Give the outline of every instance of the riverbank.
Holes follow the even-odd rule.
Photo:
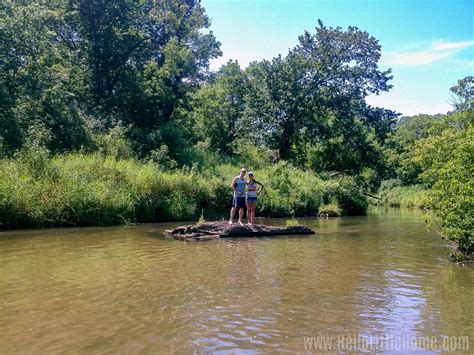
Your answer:
[[[187,168],[168,170],[152,162],[133,159],[119,159],[99,154],[70,153],[51,157],[40,152],[20,154],[16,159],[0,159],[0,229],[31,228],[66,226],[107,225],[167,221],[197,220],[202,213],[206,219],[227,217],[232,197],[228,182],[240,171],[240,166],[221,164],[201,170]],[[317,214],[320,206],[335,202],[344,215],[366,214],[367,199],[360,194],[358,186],[351,177],[325,179],[315,174],[295,168],[288,164],[281,162],[254,170],[257,178],[265,184],[265,189],[260,197],[257,214],[261,216],[270,217],[312,216]]]

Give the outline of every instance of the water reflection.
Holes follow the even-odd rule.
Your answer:
[[[370,216],[324,220],[304,220],[318,231],[315,236],[232,240],[187,243],[164,239],[161,232],[178,224],[149,225],[134,227],[68,229],[2,233],[0,240],[0,254],[2,266],[0,270],[0,333],[9,336],[0,338],[0,352],[120,352],[262,350],[304,351],[303,336],[358,334],[367,336],[396,335],[474,335],[473,315],[474,275],[471,268],[461,268],[444,261],[448,251],[444,242],[429,234],[419,217],[420,211],[374,210]],[[271,220],[275,225],[285,221]]]

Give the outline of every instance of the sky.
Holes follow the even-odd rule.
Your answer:
[[[347,28],[351,24],[377,38],[382,48],[382,57],[379,63],[381,69],[392,68],[394,78],[390,83],[394,86],[389,92],[366,98],[369,104],[394,110],[404,115],[445,113],[451,109],[449,89],[460,79],[474,74],[474,0],[304,0],[202,0],[202,4],[211,20],[211,29],[221,44],[222,56],[211,63],[211,69],[217,69],[230,59],[237,60],[243,68],[253,61],[272,58],[280,54],[284,55],[298,43],[298,36],[307,31],[314,33],[318,18],[327,26]]]

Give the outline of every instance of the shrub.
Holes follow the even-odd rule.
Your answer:
[[[439,136],[431,137],[419,142],[417,146],[417,153],[419,158],[423,163],[424,170],[422,176],[425,181],[434,183],[428,194],[429,203],[435,211],[430,223],[440,225],[442,234],[451,240],[457,243],[458,249],[462,256],[469,258],[474,251],[474,139],[474,129],[472,125],[463,130],[453,129],[448,129],[442,132]]]
[[[319,213],[328,215],[330,217],[336,217],[340,216],[342,212],[339,206],[335,203],[328,203],[330,204],[321,205],[319,208]]]
[[[285,224],[287,228],[288,227],[296,226],[300,225],[300,223],[296,218],[292,217],[293,218],[288,219]]]
[[[428,195],[428,191],[423,185],[397,186],[389,183],[387,184],[382,184],[379,194],[381,199],[379,203],[391,206],[391,207],[424,208],[429,207]],[[386,187],[392,185],[388,188]]]
[[[225,164],[212,166],[202,171],[191,168],[164,171],[162,166],[150,160],[121,159],[96,153],[92,154],[78,153],[50,156],[46,153],[30,152],[21,152],[16,159],[0,159],[0,228],[39,227],[77,225],[104,225],[128,223],[185,220],[196,220],[205,208],[208,219],[227,215],[233,193],[229,186],[231,179],[240,171],[240,166]],[[364,204],[352,180],[343,179],[324,181],[315,174],[297,169],[285,163],[254,169],[257,179],[265,185],[258,204],[258,214],[270,217],[283,217],[317,215],[319,205],[335,200],[345,214],[365,213]]]
[[[336,191],[336,199],[337,203],[341,210],[343,215],[362,215],[366,214],[368,208],[368,204],[367,200],[360,191],[358,186],[353,178],[348,176],[344,176],[338,180],[338,187]]]

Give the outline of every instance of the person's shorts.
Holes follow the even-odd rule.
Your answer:
[[[232,207],[241,208],[245,208],[246,206],[246,201],[245,197],[234,197],[233,200]]]
[[[256,204],[257,200],[257,197],[247,197],[247,202],[255,202]]]

